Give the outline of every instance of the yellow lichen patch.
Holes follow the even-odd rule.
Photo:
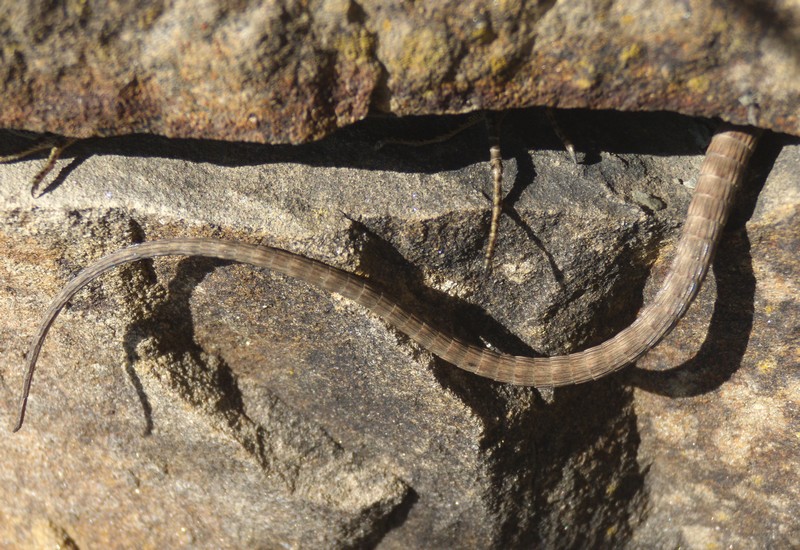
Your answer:
[[[622,65],[627,65],[628,61],[635,59],[641,56],[642,52],[641,46],[637,43],[633,43],[627,47],[622,50],[619,55],[619,60]]]
[[[362,59],[366,59],[372,52],[374,43],[373,38],[365,29],[360,29],[360,31],[355,33],[342,34],[336,37],[335,48],[343,56],[345,60],[353,62]]]
[[[491,26],[485,23],[480,19],[478,19],[473,26],[470,35],[470,40],[481,43],[485,43],[490,41],[494,35],[492,31]]]
[[[687,86],[692,92],[701,94],[706,92],[710,87],[710,82],[708,78],[704,76],[699,76],[691,78],[687,82]]]
[[[429,28],[424,28],[414,32],[409,33],[403,41],[399,58],[400,67],[405,74],[404,76],[409,82],[413,82],[421,77],[426,76],[425,80],[432,78],[436,80],[443,77],[449,71],[451,61],[447,41],[443,32],[437,32]],[[436,82],[425,82],[427,86]]]
[[[757,366],[758,371],[763,374],[767,374],[774,370],[777,366],[773,358],[768,358],[759,362]]]
[[[163,14],[163,5],[157,4],[137,12],[137,24],[140,29],[145,30],[150,29],[158,18]]]
[[[575,64],[575,75],[573,79],[573,82],[578,89],[585,90],[590,88],[595,84],[596,76],[596,69],[594,65],[584,59]]]
[[[422,95],[423,100],[427,102],[431,103],[435,102],[437,97],[436,93],[432,90],[426,90]]]
[[[713,34],[717,34],[725,36],[731,36],[735,33],[732,33],[731,30],[730,25],[727,19],[723,17],[716,17],[712,19],[712,23],[709,31]]]
[[[501,74],[507,69],[509,62],[508,57],[504,55],[500,54],[491,56],[488,61],[491,73],[494,76]]]

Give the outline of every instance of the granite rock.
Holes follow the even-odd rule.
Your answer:
[[[797,245],[800,195],[795,173],[800,148],[789,138],[768,134],[762,142],[708,283],[676,332],[636,366],[598,382],[546,392],[491,383],[439,361],[354,304],[267,271],[185,257],[132,264],[105,276],[78,295],[56,324],[40,360],[26,425],[1,447],[0,545],[33,546],[51,541],[83,547],[163,546],[234,547],[672,547],[798,545],[799,434]],[[42,159],[0,166],[0,399],[3,422],[11,425],[27,342],[52,295],[89,261],[129,243],[173,236],[206,235],[276,245],[370,277],[443,327],[510,353],[565,353],[600,342],[628,324],[662,279],[713,124],[668,114],[560,112],[557,119],[581,152],[583,165],[572,164],[541,110],[525,110],[507,116],[503,128],[507,205],[493,271],[482,269],[489,210],[486,131],[478,124],[445,141],[418,148],[391,141],[430,138],[462,125],[463,118],[371,119],[304,146],[271,146],[133,136],[80,142],[65,152],[40,199],[31,199],[27,184]],[[2,152],[17,150],[25,141],[5,133]]]
[[[800,7],[795,0],[720,2],[666,0],[661,2],[592,0],[552,2],[453,0],[431,2],[323,0],[81,1],[3,0],[0,6],[0,127],[81,137],[147,133],[173,137],[278,143],[300,143],[314,140],[365,117],[370,110],[399,115],[443,114],[540,106],[647,111],[665,110],[728,120],[800,135],[800,58]]]

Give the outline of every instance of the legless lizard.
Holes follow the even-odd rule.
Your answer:
[[[563,356],[536,358],[506,355],[475,346],[441,332],[405,309],[371,281],[311,259],[279,249],[214,239],[182,238],[149,242],[130,246],[104,257],[84,270],[55,297],[33,340],[27,356],[27,365],[16,431],[21,429],[36,362],[45,338],[55,318],[75,293],[103,273],[119,265],[147,258],[172,255],[202,256],[234,261],[274,270],[351,299],[376,314],[434,354],[464,370],[501,382],[539,387],[551,387],[580,383],[607,375],[634,361],[654,346],[670,331],[685,312],[696,295],[709,267],[734,198],[757,140],[757,133],[751,129],[727,127],[716,134],[709,145],[672,265],[660,290],[652,303],[643,308],[634,322],[614,337],[585,351]]]

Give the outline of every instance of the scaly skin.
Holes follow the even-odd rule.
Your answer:
[[[614,337],[585,351],[563,356],[538,358],[505,355],[464,342],[432,327],[404,308],[371,281],[311,259],[279,249],[214,239],[180,238],[137,244],[105,256],[84,270],[55,297],[33,340],[27,359],[27,367],[16,430],[21,429],[36,362],[45,338],[55,318],[75,293],[103,273],[119,265],[143,259],[169,255],[202,256],[234,261],[274,270],[351,299],[376,314],[434,354],[462,369],[501,382],[539,387],[553,387],[580,383],[607,375],[633,362],[653,347],[671,330],[686,311],[697,293],[711,263],[737,189],[740,185],[758,136],[756,132],[749,129],[727,127],[714,136],[708,149],[673,262],[662,287],[652,303],[643,308],[634,322]]]

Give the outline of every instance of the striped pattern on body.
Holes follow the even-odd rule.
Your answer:
[[[501,354],[452,337],[431,326],[397,302],[371,281],[320,262],[279,249],[217,239],[179,238],[137,244],[105,256],[77,275],[54,299],[34,338],[27,356],[27,364],[16,432],[22,425],[36,362],[47,333],[59,313],[76,292],[103,273],[117,266],[143,259],[171,255],[212,257],[270,269],[301,280],[352,300],[376,314],[434,354],[462,369],[501,382],[539,387],[555,387],[597,379],[630,364],[654,346],[671,330],[686,311],[697,293],[710,265],[734,198],[757,140],[757,132],[740,128],[726,128],[714,136],[708,148],[671,267],[654,301],[643,308],[634,322],[611,339],[584,351],[562,356],[536,358]]]

